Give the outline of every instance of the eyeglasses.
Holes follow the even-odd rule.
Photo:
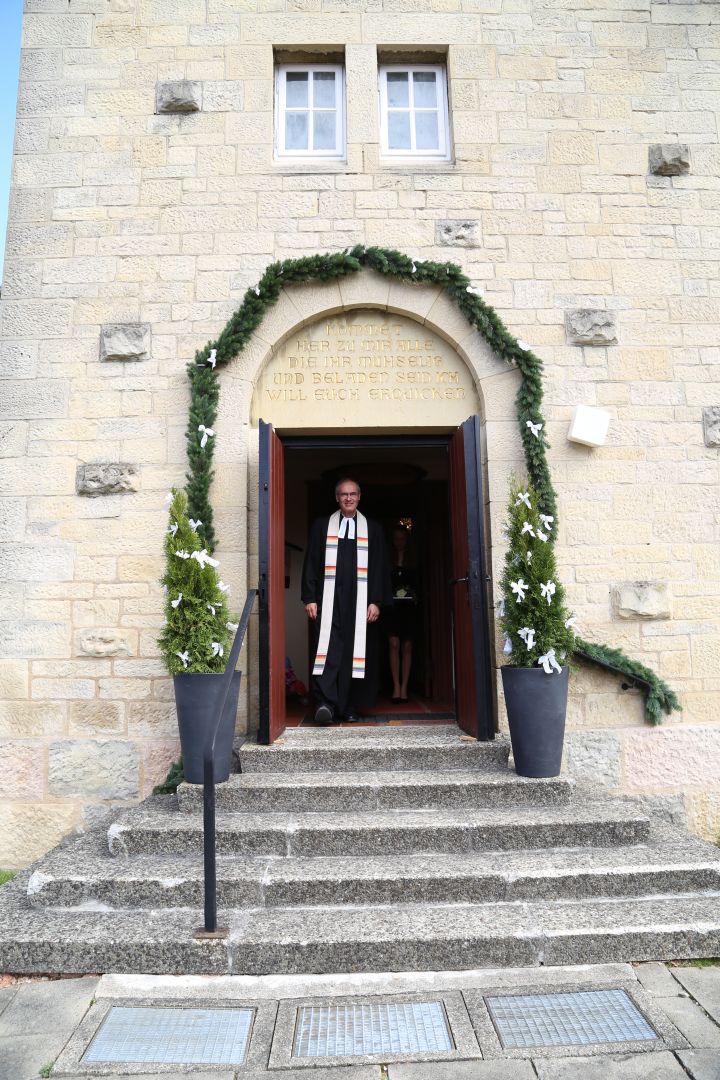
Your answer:
[[[356,491],[357,492],[339,492],[337,497],[344,499],[356,499],[360,497],[360,493]]]

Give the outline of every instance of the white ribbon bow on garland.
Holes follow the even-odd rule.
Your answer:
[[[180,549],[175,552],[176,556],[182,558],[180,559],[186,560],[190,558],[190,553],[182,549]]]
[[[217,349],[212,349],[208,358],[208,362],[213,370],[215,369],[217,361]]]
[[[218,587],[219,591],[226,593],[230,593],[230,587],[225,584],[221,579],[218,583]]]
[[[535,630],[528,627],[523,627],[518,632],[518,636],[525,642],[528,652],[533,650],[535,643]]]
[[[526,505],[528,509],[531,509],[531,504],[530,499],[529,492],[525,492],[520,494],[519,492],[516,500],[515,505],[518,506],[522,503]]]
[[[540,521],[545,529],[550,532],[554,521],[554,517],[549,515],[539,514]]]
[[[203,423],[198,426],[198,432],[203,432],[200,441],[200,448],[205,448],[209,437],[214,436],[214,430],[210,428],[205,426]]]
[[[198,527],[202,525],[202,521],[198,519],[197,520],[190,518],[188,518],[189,524],[193,531],[197,531]]]
[[[540,433],[543,427],[543,423],[534,423],[530,420],[526,421],[526,425],[530,430],[532,434],[535,438],[539,439]]]
[[[182,601],[183,595],[180,591],[176,599],[171,601],[171,605],[175,610]]]
[[[530,522],[526,521],[523,525],[521,536],[527,534],[534,537],[535,533],[532,526]]]
[[[221,643],[215,642],[211,642],[212,653],[213,657],[219,656],[222,657],[224,656],[224,648]]]
[[[556,658],[555,650],[551,648],[548,652],[539,657],[537,663],[542,666],[546,674],[551,674],[553,670],[560,674],[562,669]]]
[[[506,632],[504,635],[504,646],[503,650],[504,654],[508,655],[512,653],[512,641],[510,636]]]
[[[188,667],[188,663],[190,658],[188,651],[180,652],[179,651],[174,654],[179,657],[183,664],[184,668]]]
[[[177,523],[171,523],[168,529],[168,533],[172,535],[174,539],[179,527]]]
[[[208,565],[215,567],[219,566],[219,561],[210,556],[206,549],[202,549],[202,551],[193,551],[190,557],[196,561],[197,561],[201,569],[203,569]]]
[[[519,603],[525,599],[525,594],[529,587],[522,578],[517,581],[510,583],[512,592],[516,594],[516,603]]]
[[[543,598],[547,599],[548,606],[551,602],[552,598],[556,591],[556,584],[550,580],[545,584],[541,583],[540,586],[541,593]]]

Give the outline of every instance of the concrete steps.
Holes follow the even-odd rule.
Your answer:
[[[158,797],[116,814],[108,826],[66,842],[0,891],[0,972],[266,973],[405,970],[667,959],[720,953],[720,851],[648,816],[635,802],[577,792],[566,779],[527,780],[508,770],[508,743],[479,744],[449,725],[394,729],[369,728],[290,730],[270,749],[244,743],[235,751],[241,771],[218,789],[217,845],[220,922],[230,929],[226,940],[198,941],[192,936],[202,919],[202,823],[200,789],[184,784],[177,797]]]
[[[602,847],[645,842],[649,834],[649,819],[640,811],[617,800],[584,800],[581,805],[569,807],[518,807],[462,810],[405,810],[325,814],[321,813],[265,814],[221,813],[216,818],[217,850],[220,855],[267,856],[350,856],[403,855],[424,852],[451,853],[592,845]],[[125,856],[149,853],[183,854],[202,851],[202,819],[200,814],[162,813],[139,806],[122,814],[107,832],[112,855]]]
[[[241,912],[220,910],[219,922],[230,929],[227,939],[198,942],[192,935],[200,920],[198,909],[176,909],[144,912],[46,911],[29,919],[26,911],[0,911],[0,969],[11,972],[48,971],[62,973],[103,972],[246,974],[465,969],[487,967],[575,964],[707,956],[720,954],[719,894],[701,897],[654,897],[650,899],[498,903],[345,908],[283,909]]]
[[[441,904],[640,896],[692,893],[707,890],[720,893],[720,857],[678,836],[672,841],[605,849],[585,848],[478,852],[472,855],[424,855],[360,858],[271,858],[221,857],[218,861],[218,901],[225,909],[356,905]],[[201,907],[203,902],[202,860],[195,856],[140,855],[132,859],[114,859],[97,854],[81,861],[62,855],[30,876],[27,899],[34,907],[99,909]]]
[[[531,779],[518,777],[504,765],[491,767],[483,766],[471,771],[456,770],[443,773],[418,771],[277,773],[259,772],[234,775],[217,789],[216,804],[218,811],[251,813],[272,812],[300,813],[304,812],[357,811],[452,808],[459,809],[520,806],[525,805],[564,806],[569,804],[574,784],[568,779]],[[182,784],[178,790],[180,809],[197,813],[202,807],[202,785]]]

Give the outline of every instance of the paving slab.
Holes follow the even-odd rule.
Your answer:
[[[676,1054],[692,1080],[720,1080],[720,1056],[716,1050],[689,1050],[680,1052]]]
[[[0,988],[0,1016],[1,1016],[17,992],[18,988],[18,984],[13,984],[6,987]]]
[[[388,1080],[535,1080],[536,1074],[530,1061],[514,1059],[511,1063],[506,1061],[464,1061],[429,1063],[407,1063],[391,1064],[388,1069]]]
[[[649,962],[636,965],[634,970],[637,978],[645,990],[654,995],[662,997],[668,997],[677,996],[683,993],[683,988],[673,977],[672,973],[664,964],[656,962]]]
[[[655,998],[657,1005],[661,1008],[694,1048],[702,1049],[715,1047],[720,1048],[720,1027],[708,1016],[704,1010],[688,997],[674,997],[670,998]]]
[[[37,1080],[40,1069],[54,1061],[87,1010],[99,981],[96,976],[76,979],[24,983],[19,985],[16,993],[0,1017],[0,1040],[3,1044],[0,1059],[0,1080]]]
[[[673,976],[691,995],[716,1022],[720,1024],[720,965],[705,968],[691,967],[673,967],[672,972]]]
[[[578,1057],[550,1061],[534,1059],[538,1080],[620,1080],[687,1080],[687,1074],[671,1052],[660,1053],[611,1055],[598,1058]]]

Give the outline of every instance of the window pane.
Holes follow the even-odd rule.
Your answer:
[[[409,107],[408,73],[404,72],[387,72],[387,99],[388,107]]]
[[[287,72],[286,77],[286,106],[290,108],[293,107],[307,107],[308,103],[308,72]]]
[[[388,112],[388,149],[411,149],[410,130],[410,118],[408,112],[393,112]]]
[[[335,150],[336,110],[332,110],[319,112],[315,111],[313,115],[314,128],[313,131],[313,150]]]
[[[286,112],[285,123],[285,148],[288,150],[302,150],[308,148],[308,112]]]
[[[314,95],[313,104],[315,108],[334,108],[336,104],[335,97],[335,72],[315,72],[313,75],[313,93]]]
[[[413,72],[413,82],[414,104],[415,108],[437,108],[436,80],[436,73],[432,71],[425,72]]]
[[[436,112],[418,112],[415,114],[416,128],[416,148],[419,150],[435,150],[439,149],[438,135],[438,120]]]

